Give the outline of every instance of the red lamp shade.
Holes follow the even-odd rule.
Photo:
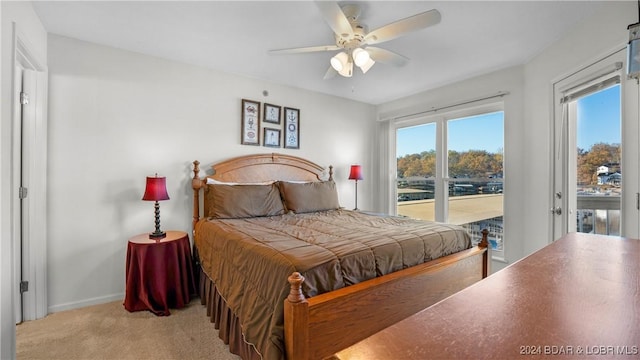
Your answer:
[[[157,175],[154,177],[146,177],[146,188],[142,200],[153,201],[169,200],[169,198],[166,187],[166,177],[158,177]]]
[[[350,173],[349,178],[351,180],[361,180],[363,179],[361,165],[352,165],[350,169]]]

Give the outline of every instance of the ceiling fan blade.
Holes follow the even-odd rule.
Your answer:
[[[330,66],[326,72],[323,78],[323,80],[331,79],[331,78],[335,77],[338,73],[334,68]]]
[[[376,47],[368,47],[364,48],[369,54],[371,59],[377,62],[397,66],[403,66],[407,64],[409,60],[408,58],[394,52],[384,49]]]
[[[317,0],[315,3],[320,11],[325,21],[333,31],[337,35],[345,37],[349,37],[353,35],[353,31],[352,27],[347,18],[340,7],[337,2],[331,1],[325,1]]]
[[[385,42],[415,31],[423,29],[430,26],[438,24],[441,20],[441,15],[438,11],[434,9],[391,23],[370,32],[365,36],[364,41],[367,44],[375,44]]]
[[[340,50],[339,46],[333,45],[327,45],[325,46],[314,46],[310,47],[292,48],[283,49],[269,50],[269,54],[294,54],[314,52],[331,51]]]

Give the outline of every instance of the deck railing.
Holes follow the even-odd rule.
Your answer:
[[[577,195],[577,232],[600,234],[605,235],[620,235],[620,205],[621,199],[619,196],[597,195]]]

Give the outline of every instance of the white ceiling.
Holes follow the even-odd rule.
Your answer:
[[[443,19],[439,24],[391,41],[376,45],[410,58],[408,65],[400,68],[378,63],[365,75],[355,68],[353,78],[334,77],[325,81],[323,77],[335,52],[326,52],[290,55],[270,55],[267,50],[335,44],[333,35],[313,1],[75,1],[36,1],[32,4],[48,32],[87,41],[273,82],[311,90],[373,104],[381,103],[503,68],[527,62],[571,29],[578,21],[594,13],[603,2],[585,1],[375,1],[358,2],[363,9],[359,20],[372,30],[397,20],[431,9],[439,10]]]

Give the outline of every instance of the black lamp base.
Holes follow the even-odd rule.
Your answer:
[[[160,210],[158,201],[155,201],[155,206],[154,204],[155,212],[155,230],[154,232],[149,234],[149,238],[158,240],[166,237],[166,233],[165,232],[160,230]]]
[[[359,211],[358,206],[357,188],[357,184],[358,182],[356,178],[355,183],[355,206],[353,210],[355,211]]]
[[[161,232],[155,231],[157,232],[150,233],[149,236],[150,239],[161,239],[166,237],[166,232],[162,231]]]

